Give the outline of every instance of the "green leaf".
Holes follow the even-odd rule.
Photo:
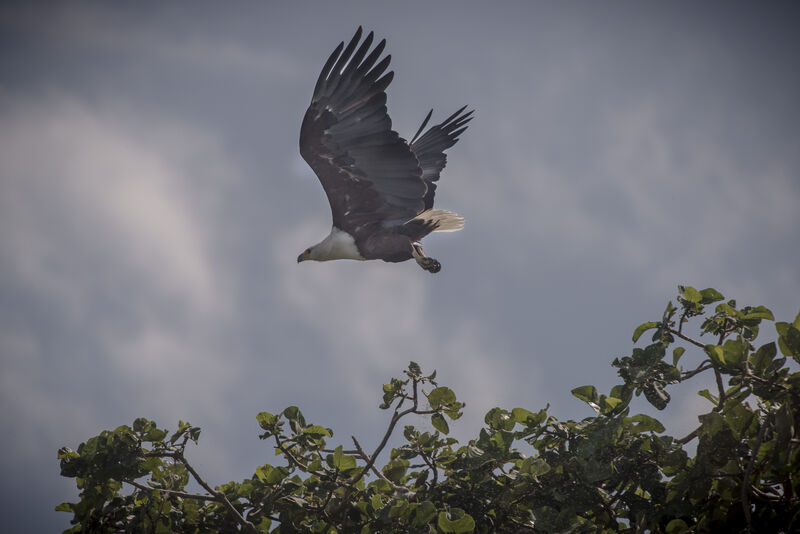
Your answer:
[[[523,425],[541,425],[547,418],[547,410],[543,409],[538,412],[533,413],[523,408],[514,408],[512,411],[512,416],[514,421]]]
[[[754,420],[755,414],[742,403],[735,400],[729,405],[727,402],[725,408],[725,419],[726,421],[733,431],[739,435],[744,435],[745,430],[747,429]]]
[[[453,508],[448,512],[440,512],[438,516],[437,526],[445,533],[464,534],[473,532],[475,527],[475,523],[471,516],[467,514],[462,510],[458,508]]]
[[[578,387],[571,390],[571,394],[575,397],[583,401],[592,405],[596,406],[599,398],[596,388],[592,385],[586,385],[584,386]]]
[[[631,431],[637,433],[647,432],[649,431],[659,433],[664,432],[665,428],[658,420],[650,416],[643,414],[639,414],[625,418],[625,422],[631,424]]]
[[[167,431],[163,430],[154,427],[150,428],[144,437],[145,440],[152,442],[158,442],[163,440],[167,435]]]
[[[641,335],[646,331],[655,328],[659,326],[659,322],[654,322],[650,321],[652,322],[647,322],[643,323],[636,328],[633,334],[632,339],[634,343],[637,342]]]
[[[417,527],[421,527],[428,524],[436,515],[437,510],[434,504],[430,501],[424,501],[415,508],[412,522],[412,526]]]
[[[527,409],[521,408],[512,408],[512,416],[515,422],[523,425],[527,422],[529,418],[535,418],[535,414]]]
[[[269,430],[275,423],[278,417],[268,412],[260,412],[257,416],[257,420],[261,428],[265,430]]]
[[[750,355],[749,360],[751,365],[756,373],[762,373],[772,361],[777,354],[777,350],[775,342],[771,342],[762,346],[756,351]]]
[[[342,466],[345,456],[343,452],[343,447],[344,446],[340,445],[335,448],[333,456],[333,466],[338,469]]]
[[[551,469],[548,463],[543,459],[539,457],[528,457],[519,463],[519,471],[522,473],[528,474],[535,477],[545,474]]]
[[[739,367],[745,361],[747,354],[747,350],[745,342],[733,339],[725,340],[722,350],[724,355],[724,363],[730,367]]]
[[[682,297],[689,302],[699,304],[702,299],[701,293],[694,288],[690,286],[679,286],[679,291]]]
[[[281,498],[293,503],[299,507],[304,507],[307,505],[308,501],[300,496],[294,495],[287,495]]]
[[[709,356],[713,363],[720,365],[724,365],[726,364],[723,347],[721,346],[708,344],[704,346],[704,350]]]
[[[429,403],[432,409],[436,410],[442,407],[456,402],[456,395],[449,387],[438,387],[434,389],[427,395]]]
[[[662,318],[664,323],[668,323],[674,315],[676,309],[672,302],[669,301],[663,314]]]
[[[793,325],[785,322],[774,323],[779,334],[778,344],[782,353],[787,356],[797,357],[800,353],[800,330]]]
[[[707,288],[700,291],[701,299],[701,304],[709,304],[718,301],[723,300],[724,296],[716,290],[712,288]]]
[[[716,405],[718,403],[718,399],[713,395],[710,393],[708,389],[703,389],[698,392],[698,395],[705,398],[711,402]]]
[[[689,531],[689,527],[683,520],[679,519],[672,519],[667,525],[665,530],[666,534],[682,534]]]
[[[348,470],[356,467],[356,460],[351,456],[344,454],[342,444],[336,447],[332,456],[332,466],[336,469],[342,471]]]
[[[270,532],[270,528],[272,523],[271,519],[267,517],[262,517],[257,527],[260,531],[266,534],[266,533]]]
[[[603,480],[607,480],[613,476],[613,468],[611,464],[591,458],[589,458],[585,465],[583,475],[587,482],[591,484],[595,484]]]
[[[422,372],[420,367],[418,363],[411,361],[408,368],[410,374],[417,376],[421,376]]]
[[[673,351],[673,366],[677,367],[678,362],[681,357],[684,353],[686,348],[682,347],[676,347]]]
[[[267,464],[260,466],[256,469],[255,475],[258,480],[267,484],[272,485],[276,484],[280,482],[290,474],[287,468],[282,466],[277,467],[273,467]]]
[[[600,401],[601,408],[603,413],[606,414],[611,412],[619,405],[623,402],[621,398],[601,396]]]
[[[631,386],[623,385],[617,385],[611,388],[610,397],[618,398],[622,400],[624,403],[628,403],[631,399],[633,394]]]
[[[331,430],[326,428],[319,425],[312,425],[304,429],[304,433],[314,436],[323,436],[332,437],[332,433]]]
[[[296,406],[289,406],[283,410],[282,415],[290,421],[297,421],[302,427],[307,426],[303,415],[300,409]]]
[[[767,308],[763,306],[758,306],[751,309],[744,315],[744,319],[765,319],[769,320],[774,321],[774,317],[772,312]]]
[[[382,471],[387,478],[393,482],[398,484],[402,482],[402,479],[406,474],[409,464],[408,460],[398,459],[390,461],[387,465],[382,468]]]
[[[65,502],[60,504],[55,507],[55,511],[72,512],[74,512],[74,503]]]
[[[439,431],[445,435],[449,433],[449,427],[444,417],[439,413],[434,413],[431,418],[432,425]]]
[[[513,429],[515,425],[515,420],[511,413],[498,407],[496,407],[487,412],[484,418],[485,423],[492,429],[509,431]]]
[[[644,387],[643,391],[647,401],[659,410],[664,410],[670,400],[670,396],[664,389],[664,385],[662,382],[654,381]]]
[[[133,431],[137,433],[141,433],[145,431],[148,427],[152,425],[153,423],[145,418],[137,418],[133,424]]]
[[[701,415],[697,417],[701,423],[701,434],[711,437],[724,428],[724,421],[723,416],[716,412],[710,412],[710,413]]]
[[[728,301],[730,302],[718,304],[715,308],[715,313],[725,315],[730,317],[737,318],[740,316],[740,312],[735,309],[735,301]]]
[[[794,327],[800,330],[800,312],[798,312],[792,324]]]
[[[79,458],[81,455],[67,447],[61,447],[58,452],[57,459],[70,459]]]
[[[408,510],[410,504],[406,501],[402,500],[393,503],[389,511],[388,517],[391,519],[396,519],[404,516]],[[330,534],[334,534],[333,532]]]

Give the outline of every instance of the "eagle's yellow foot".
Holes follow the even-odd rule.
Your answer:
[[[438,273],[441,269],[441,264],[436,259],[428,257],[424,257],[416,259],[417,263],[425,270],[432,273]]]
[[[425,270],[432,273],[438,273],[441,269],[441,264],[436,259],[425,256],[422,247],[417,241],[412,244],[412,255],[416,262]]]

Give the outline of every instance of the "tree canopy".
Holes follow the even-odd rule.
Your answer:
[[[345,444],[334,442],[334,430],[307,421],[297,406],[256,415],[262,438],[283,458],[277,465],[258,465],[250,478],[213,487],[189,462],[189,444],[197,444],[201,429],[183,421],[171,432],[144,418],[92,437],[73,450],[64,446],[58,451],[62,476],[75,478],[80,500],[58,505],[55,509],[74,514],[69,532],[203,533],[250,532],[361,532],[479,533],[500,532],[596,532],[609,533],[794,532],[800,528],[800,342],[800,314],[791,322],[777,322],[766,306],[739,306],[715,290],[680,286],[676,302],[670,302],[659,319],[641,324],[632,332],[635,345],[647,334],[650,342],[612,361],[622,382],[603,395],[592,384],[574,388],[572,394],[589,405],[596,415],[577,421],[560,421],[544,410],[494,408],[488,412],[478,436],[462,444],[449,436],[449,422],[461,417],[464,406],[453,391],[412,361],[402,376],[383,385],[381,409],[391,413],[387,429],[370,451],[354,437]],[[711,376],[717,388],[696,391],[708,401],[708,412],[699,415],[697,427],[685,436],[671,437],[658,419],[632,410],[639,397],[661,411],[669,408],[671,387],[703,375]],[[391,435],[402,432],[402,444],[386,452]],[[429,419],[432,431],[417,429],[421,417]]]

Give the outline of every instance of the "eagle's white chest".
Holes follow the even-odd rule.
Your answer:
[[[333,226],[330,234],[323,241],[311,248],[311,259],[322,261],[342,259],[365,260],[359,252],[356,246],[354,238],[348,233]]]

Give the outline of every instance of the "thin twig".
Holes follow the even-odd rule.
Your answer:
[[[419,450],[420,455],[427,466],[432,470],[433,476],[431,486],[434,487],[437,485],[438,477],[438,471],[435,464],[435,461],[432,462],[423,451],[422,447],[420,447]]]
[[[688,379],[709,369],[713,367],[709,361],[705,361],[699,366],[693,370],[682,373],[680,380],[683,381]]]
[[[684,323],[686,320],[687,311],[685,308],[678,323],[678,330],[676,333],[681,336],[682,327]]]
[[[209,495],[193,494],[191,493],[163,488],[149,487],[135,481],[125,479],[123,482],[131,485],[143,491],[154,491],[187,499],[199,500],[208,502],[209,501],[222,503],[224,501],[219,496],[213,495]],[[265,517],[273,521],[282,522],[279,518],[268,514],[264,514]]]
[[[256,534],[259,532],[253,523],[244,518],[228,499],[223,492],[214,490],[195,470],[189,463],[180,451],[177,459],[183,464],[201,486],[209,493],[218,497],[220,501],[234,516],[237,521],[246,529]]]
[[[289,449],[285,447],[283,442],[281,442],[277,434],[274,436],[276,443],[276,448],[286,455],[288,459],[303,471],[320,477],[324,477],[324,474],[315,470],[310,469],[310,468],[299,460]]]
[[[758,500],[768,502],[779,502],[782,498],[779,494],[765,492],[756,487],[750,487],[750,493]]]
[[[723,407],[726,400],[726,397],[721,373],[715,363],[713,366],[717,385],[719,393],[719,399],[717,407],[716,406],[715,411],[721,411]]]
[[[155,491],[183,498],[206,501],[209,501],[222,502],[216,495],[206,495],[194,494],[181,491],[162,488],[149,487],[134,481],[125,479],[123,482],[131,485],[143,491]]]
[[[680,331],[670,327],[668,327],[668,331],[676,335],[687,342],[691,343],[700,348],[704,348],[705,345],[696,340],[685,335]]]
[[[689,434],[683,438],[679,439],[676,439],[675,442],[682,445],[687,443],[697,437],[701,427],[698,427]]]
[[[375,451],[369,456],[365,466],[347,482],[347,488],[342,496],[340,506],[334,511],[333,515],[340,513],[344,510],[354,489],[356,484],[372,469],[378,457],[386,445],[395,428],[398,421],[406,415],[411,413],[424,414],[436,413],[435,410],[418,410],[419,399],[418,386],[420,379],[412,378],[412,389],[413,393],[411,398],[412,406],[400,412],[400,409],[408,396],[401,397],[394,411],[388,427]],[[355,443],[355,437],[352,437]]]
[[[396,425],[399,420],[406,415],[412,413],[417,413],[418,401],[418,379],[413,379],[413,395],[412,399],[413,405],[407,409],[401,412],[398,411],[401,406],[404,399],[399,403],[394,412],[389,425],[381,441],[365,466],[360,472],[355,475],[348,481],[348,485],[352,487],[356,483],[372,468],[378,456],[386,445],[393,432]]]
[[[787,387],[779,383],[774,382],[763,378],[753,374],[746,362],[745,363],[744,376],[752,380],[768,386],[777,388],[787,392],[792,390]]]
[[[756,445],[751,453],[751,457],[749,461],[743,477],[740,494],[743,509],[747,524],[747,532],[753,532],[752,520],[751,515],[749,496],[750,484],[750,479],[756,458],[764,437],[764,432],[766,428],[766,424],[762,424],[759,429],[757,439]]]
[[[383,473],[378,470],[373,464],[372,468],[372,472],[378,477],[386,482],[396,490],[403,492],[409,492],[409,490],[403,486],[399,486],[386,477]],[[371,459],[365,452],[360,444],[354,436],[351,437],[357,449],[359,455],[366,463]]]
[[[341,452],[346,455],[353,456],[360,456],[359,451],[357,450],[342,450]],[[336,452],[336,450],[332,449],[319,449],[320,452],[325,453],[332,454]]]

